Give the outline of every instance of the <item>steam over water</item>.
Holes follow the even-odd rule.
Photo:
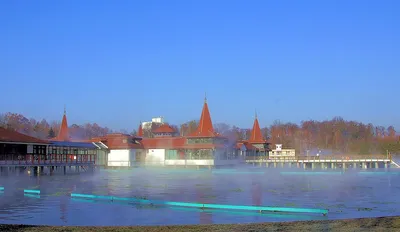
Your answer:
[[[382,169],[369,169],[364,173],[360,170],[348,170],[342,174],[340,169],[328,171],[315,171],[320,173],[291,173],[305,171],[297,169],[261,168],[246,167],[236,169],[236,173],[223,170],[212,172],[208,170],[172,169],[150,169],[138,168],[130,170],[99,170],[94,173],[86,173],[78,175],[66,175],[32,177],[26,176],[0,176],[0,185],[6,189],[0,196],[0,223],[63,225],[150,225],[183,224],[238,223],[277,221],[309,220],[400,215],[400,173],[393,169],[386,172]],[[226,211],[222,210],[208,210],[142,205],[136,205],[132,203],[99,201],[95,202],[72,199],[68,196],[71,192],[78,193],[132,197],[144,197],[148,199],[174,201],[243,205],[252,205],[313,208],[329,208],[328,216],[310,214],[288,214]],[[40,198],[24,196],[23,189],[41,189]]]

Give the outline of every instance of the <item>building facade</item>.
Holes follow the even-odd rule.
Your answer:
[[[187,136],[178,136],[178,134],[172,127],[167,124],[164,124],[155,130],[153,131],[154,137],[152,138],[143,138],[142,142],[143,148],[143,165],[170,166],[209,166],[232,165],[240,163],[239,151],[235,147],[235,143],[230,142],[228,139],[215,132],[212,122],[208,106],[207,100],[205,99],[202,111],[197,129],[191,134]],[[142,128],[138,128],[138,135],[141,136]]]
[[[267,157],[270,150],[270,144],[264,137],[261,130],[258,119],[258,118],[256,113],[252,129],[250,133],[250,136],[248,140],[242,141],[238,141],[236,146],[240,151],[241,156],[245,158],[256,158]]]
[[[269,159],[295,159],[296,154],[295,149],[284,149],[282,148],[282,144],[275,144],[276,148],[270,151],[269,152]]]
[[[187,136],[180,135],[176,129],[165,122],[162,117],[153,119],[150,123],[140,123],[136,136],[119,133],[108,134],[101,137],[92,138],[89,140],[75,140],[71,138],[69,133],[66,113],[65,109],[59,132],[56,137],[44,142],[24,148],[33,154],[39,155],[39,159],[60,161],[65,162],[79,162],[83,161],[94,162],[96,165],[110,167],[130,167],[142,165],[151,166],[216,166],[233,165],[244,163],[246,158],[260,156],[267,156],[269,149],[269,144],[262,135],[257,116],[255,118],[249,139],[245,141],[234,141],[221,135],[214,130],[207,100],[205,99],[201,113],[199,123],[195,131]],[[143,126],[147,126],[146,133],[150,133],[150,136],[144,136],[144,130]],[[149,125],[158,124],[154,128]],[[5,149],[3,145],[1,152]]]

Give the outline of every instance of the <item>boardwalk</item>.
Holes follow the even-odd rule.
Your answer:
[[[273,159],[269,159],[266,157],[249,157],[246,159],[246,163],[256,165],[268,167],[287,167],[310,168],[318,168],[325,169],[329,168],[333,169],[338,168],[378,168],[399,167],[396,163],[392,161],[391,155],[335,155],[333,156],[325,156],[321,157],[313,156],[298,156],[291,158]]]
[[[88,161],[70,162],[63,162],[57,161],[59,162],[51,161],[43,161],[39,162],[25,161],[19,161],[7,160],[9,161],[0,160],[0,166],[5,167],[22,167],[33,166],[37,167],[37,166],[41,167],[48,166],[94,166],[96,162],[92,161]]]
[[[63,160],[33,160],[30,159],[26,160],[0,160],[0,174],[19,173],[25,172],[30,173],[39,174],[47,172],[47,173],[51,174],[59,172],[60,173],[66,174],[70,172],[93,171],[95,167],[95,161],[89,161],[84,159],[80,160],[67,160],[69,159]]]

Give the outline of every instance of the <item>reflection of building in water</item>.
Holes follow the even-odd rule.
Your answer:
[[[260,183],[258,182],[252,182],[252,205],[257,206],[261,206],[262,204],[262,187]]]
[[[213,224],[212,212],[205,212],[203,211],[199,213],[200,225],[201,224]],[[210,198],[205,197],[205,195],[201,188],[195,188],[196,194],[196,200],[197,202],[208,203],[213,203]]]
[[[60,219],[64,222],[66,223],[67,221],[67,207],[66,198],[64,197],[62,197],[60,201]]]

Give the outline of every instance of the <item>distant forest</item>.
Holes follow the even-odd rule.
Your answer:
[[[378,153],[385,154],[389,152],[393,154],[400,154],[400,138],[397,134],[394,126],[385,127],[353,121],[347,121],[340,117],[336,117],[328,121],[318,121],[310,120],[301,122],[300,125],[292,123],[282,123],[277,121],[270,126],[262,128],[262,132],[265,138],[272,144],[283,144],[283,148],[294,148],[301,154],[305,154],[306,151],[312,149],[328,149],[337,153],[356,154],[374,154]],[[56,121],[48,122],[44,119],[39,120],[33,119],[29,119],[20,114],[12,113],[0,114],[0,126],[14,130],[32,136],[43,139],[51,138],[57,135],[61,121]],[[113,131],[107,127],[103,127],[95,123],[89,123],[82,125],[72,124],[69,128],[70,136],[74,139],[87,139],[108,134],[108,133],[119,132],[135,135],[137,131],[128,132],[124,130],[118,131]],[[246,140],[249,136],[251,128],[243,129],[223,123],[214,124],[214,129],[219,133],[231,139],[231,141],[240,140]],[[196,129],[198,121],[193,120],[181,125],[172,125],[181,136],[188,135]],[[144,137],[152,137],[151,131],[144,129]],[[139,123],[133,123],[136,128]]]

